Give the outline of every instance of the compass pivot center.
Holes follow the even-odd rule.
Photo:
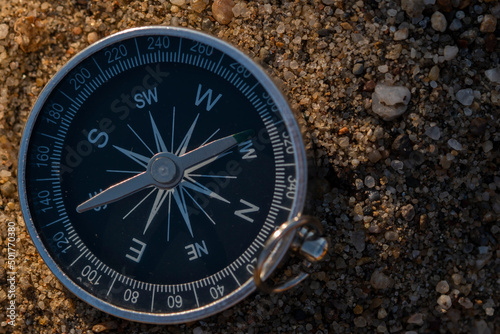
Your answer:
[[[158,157],[152,162],[150,171],[153,178],[156,181],[163,184],[168,184],[175,180],[178,174],[178,168],[174,161],[167,157],[162,157]]]

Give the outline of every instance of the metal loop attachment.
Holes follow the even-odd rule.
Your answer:
[[[258,258],[254,272],[254,280],[257,287],[262,291],[270,293],[277,293],[285,291],[297,285],[310,275],[302,270],[297,276],[276,285],[271,285],[266,282],[269,275],[268,268],[275,268],[277,264],[276,262],[281,260],[281,257],[277,259],[276,252],[284,242],[295,234],[293,241],[291,242],[290,249],[303,257],[305,266],[308,267],[314,262],[321,260],[327,252],[328,246],[327,240],[323,237],[321,237],[323,230],[321,223],[315,217],[307,216],[299,216],[282,224],[271,236],[264,246],[262,251]]]

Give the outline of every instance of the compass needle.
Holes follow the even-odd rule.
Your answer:
[[[146,323],[175,324],[196,321],[219,312],[249,296],[262,284],[254,276],[254,268],[259,268],[258,259],[282,224],[300,216],[305,202],[307,172],[301,134],[284,96],[261,68],[239,50],[216,38],[197,31],[183,28],[157,26],[130,29],[101,39],[74,56],[43,89],[26,123],[19,154],[18,185],[20,201],[27,227],[35,245],[47,265],[68,289],[90,304],[117,317]],[[286,233],[266,261],[266,273],[272,273],[293,243],[293,233]]]
[[[193,167],[199,165],[208,160],[216,158],[228,150],[236,146],[240,143],[245,141],[254,136],[254,130],[248,130],[242,132],[219,139],[215,140],[196,149],[185,154],[180,156],[180,163],[185,170],[194,171]]]
[[[145,172],[137,175],[112,186],[94,196],[88,200],[77,206],[76,211],[80,213],[114,202],[131,195],[151,185],[152,185],[152,180],[149,174]]]

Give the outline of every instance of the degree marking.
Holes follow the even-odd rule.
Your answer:
[[[154,304],[155,290],[157,290],[153,288],[152,295],[151,308],[151,312],[153,312]]]
[[[67,98],[73,103],[76,105],[77,103],[69,96],[65,93],[63,91],[59,90],[59,92]]]
[[[241,285],[239,281],[232,270],[228,270],[235,281],[238,285],[238,286],[242,286]]]
[[[194,285],[192,285],[192,287],[194,294],[197,306],[198,307],[200,307],[197,294],[196,291],[196,289]]]
[[[182,50],[181,51],[182,45],[182,40],[184,39],[180,38],[179,39],[179,46],[178,53],[178,57],[177,61],[179,61]]]
[[[70,267],[72,267],[83,255],[84,257],[84,254],[88,251],[86,250],[77,257],[69,266]]]
[[[139,58],[139,64],[142,65],[142,62],[140,50],[138,45],[137,38],[134,39],[135,43],[138,57],[137,55],[137,58]]]
[[[110,296],[109,295],[114,284],[118,275],[115,273],[114,272],[114,277],[112,282],[110,286],[106,295],[106,296]]]
[[[101,73],[104,77],[106,76],[99,64],[97,62],[95,58],[93,58],[93,60],[97,67],[100,71]]]
[[[214,72],[218,74],[219,73],[217,73],[220,67],[220,65],[224,57],[224,54],[222,54],[220,58],[214,71]]]

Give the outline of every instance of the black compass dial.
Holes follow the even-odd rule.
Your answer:
[[[303,151],[296,125],[283,98],[261,70],[232,47],[208,36],[188,30],[167,28],[133,29],[106,39],[77,55],[49,84],[35,106],[27,126],[22,148],[20,170],[21,198],[28,227],[38,248],[48,265],[70,290],[98,308],[121,317],[148,322],[179,322],[203,317],[221,310],[240,300],[254,289],[252,278],[255,258],[274,229],[302,209],[305,183]]]

